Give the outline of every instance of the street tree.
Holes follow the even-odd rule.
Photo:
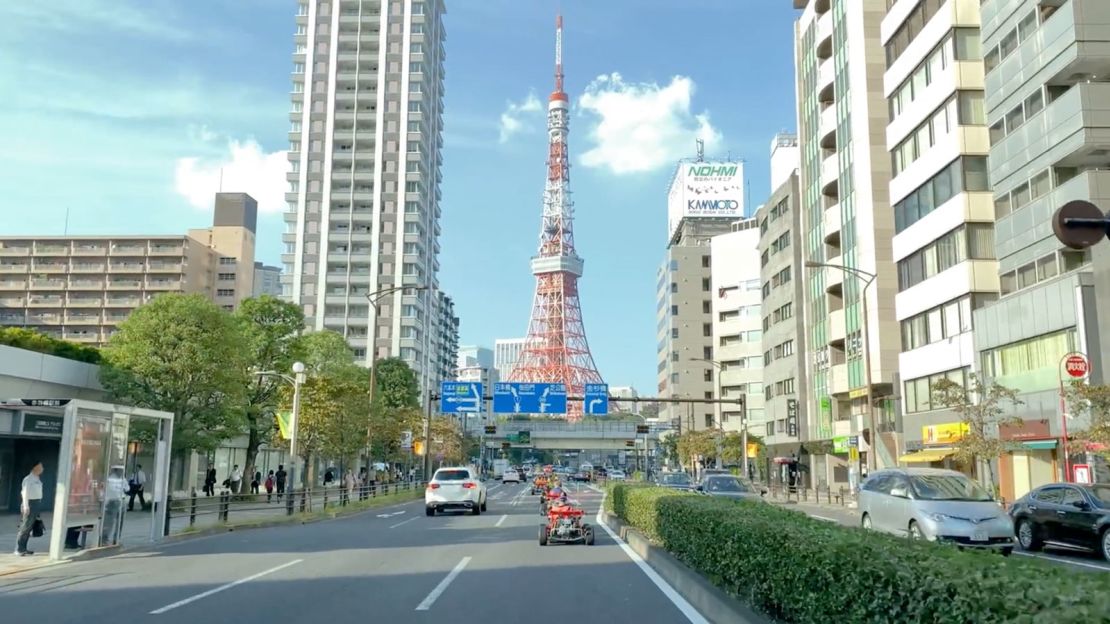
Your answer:
[[[1110,386],[1099,384],[1088,384],[1079,381],[1071,383],[1066,392],[1069,416],[1086,415],[1088,420],[1086,428],[1073,433],[1069,431],[1069,436],[1083,443],[1085,447],[1098,449],[1100,454],[1110,459]]]
[[[315,475],[311,470],[315,456],[349,462],[365,447],[368,418],[369,390],[363,369],[351,363],[347,368],[333,368],[322,374],[308,376],[302,385],[297,425],[297,437],[298,453],[304,460],[306,483],[313,483]],[[282,393],[283,404],[287,406],[292,403],[292,388],[283,388]]]
[[[1021,423],[1021,418],[1012,414],[1009,410],[1023,403],[1017,397],[1017,391],[993,382],[983,383],[976,374],[969,374],[967,387],[946,378],[934,384],[932,390],[932,403],[934,407],[946,407],[959,416],[965,432],[954,444],[954,458],[970,466],[981,461],[986,467],[991,492],[997,493],[997,488],[993,462],[1012,446],[998,436],[1000,426]]]
[[[286,382],[278,376],[253,374],[264,370],[289,375],[293,361],[299,333],[304,325],[304,316],[300,307],[268,295],[243,300],[233,315],[238,322],[245,341],[249,380],[243,407],[247,436],[246,460],[247,474],[254,474],[259,446],[273,436],[274,416],[282,387]]]
[[[305,333],[299,336],[294,345],[292,351],[294,358],[305,364],[307,375],[312,376],[326,375],[345,369],[355,364],[355,355],[343,335],[331,330],[323,330]]]
[[[401,359],[392,357],[379,360],[374,364],[376,368],[370,420],[369,436],[371,444],[371,456],[390,461],[399,460],[402,453],[401,444],[402,431],[411,431],[416,439],[423,436],[423,417],[420,410],[419,385],[415,372]]]
[[[716,444],[711,431],[687,431],[678,436],[677,449],[681,463],[692,468],[697,466],[697,458],[701,457],[707,461],[716,455]]]
[[[377,370],[375,374],[374,404],[388,410],[410,407],[419,409],[420,403],[419,383],[416,374],[403,360],[393,357],[378,360],[375,364]]]
[[[463,460],[463,438],[460,427],[455,419],[445,416],[437,416],[431,420],[430,427],[431,445],[425,440],[425,449],[442,462],[447,464],[458,463]],[[416,438],[421,439],[423,435]]]
[[[202,295],[167,293],[136,309],[121,325],[102,352],[104,358],[99,378],[113,401],[174,413],[173,449],[175,453],[192,450],[204,452],[213,450],[222,442],[242,432],[244,424],[240,408],[247,385],[247,353],[239,327],[231,316]]]

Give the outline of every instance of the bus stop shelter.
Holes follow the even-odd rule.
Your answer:
[[[135,516],[144,519],[149,518],[149,533],[142,531],[153,543],[165,534],[166,510],[174,418],[172,413],[127,406],[76,399],[51,400],[62,415],[62,427],[58,458],[54,506],[50,526],[50,559],[59,561],[78,536],[84,549],[111,547],[122,545],[122,527],[127,514],[125,500],[130,487],[127,460],[129,445],[138,441],[153,446],[155,463],[148,472],[144,491],[152,500],[152,513]],[[49,400],[42,400],[39,407],[50,407]]]

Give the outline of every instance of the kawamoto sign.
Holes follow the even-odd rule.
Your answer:
[[[744,216],[744,176],[743,163],[733,162],[697,162],[678,164],[668,195],[668,238],[674,234],[682,220],[688,218],[726,218],[739,219]]]

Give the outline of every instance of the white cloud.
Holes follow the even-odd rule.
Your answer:
[[[174,176],[174,190],[196,208],[206,210],[211,208],[214,195],[221,187],[226,192],[246,192],[258,201],[260,213],[278,213],[284,211],[286,205],[284,196],[287,185],[286,176],[289,166],[286,151],[266,153],[255,140],[242,141],[232,140],[228,145],[227,152],[217,159],[204,160],[196,156],[177,159]],[[208,130],[201,128],[202,134]]]
[[[708,152],[722,145],[723,137],[711,124],[707,112],[696,114],[691,111],[691,102],[695,89],[695,83],[688,77],[675,76],[666,87],[655,83],[626,83],[620,74],[614,73],[598,77],[588,85],[578,104],[581,111],[595,119],[586,136],[593,146],[580,157],[581,164],[588,167],[605,168],[617,175],[652,171],[669,166],[682,157],[694,155],[696,139],[702,139]]]
[[[506,110],[501,114],[499,128],[499,143],[506,143],[513,135],[531,130],[532,126],[526,121],[532,114],[540,112],[542,108],[541,103],[534,92],[530,92],[526,98],[519,103],[507,102]]]

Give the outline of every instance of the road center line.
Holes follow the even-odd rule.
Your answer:
[[[168,605],[150,612],[150,614],[155,615],[161,614],[234,587],[257,579],[289,567],[301,563],[304,559],[297,559],[286,563],[238,580],[201,593]]]
[[[1052,561],[1072,565],[1084,567],[1104,571],[1110,571],[1110,567],[1079,561],[1072,560],[1047,554],[1038,554],[1014,550],[1013,554]]]
[[[452,570],[427,596],[415,609],[417,611],[427,611],[460,573],[461,573],[471,560],[471,557],[467,556],[462,559]]]
[[[393,525],[388,528],[390,529],[396,528],[398,527],[413,521],[417,519],[419,517],[413,517]]]
[[[672,587],[629,546],[604,523],[604,507],[605,495],[602,500],[595,519],[596,524],[602,527],[610,537],[622,550],[644,573],[652,582],[692,624],[711,624],[695,608]]]
[[[502,524],[507,518],[507,514],[501,516],[494,526],[499,528]]]

